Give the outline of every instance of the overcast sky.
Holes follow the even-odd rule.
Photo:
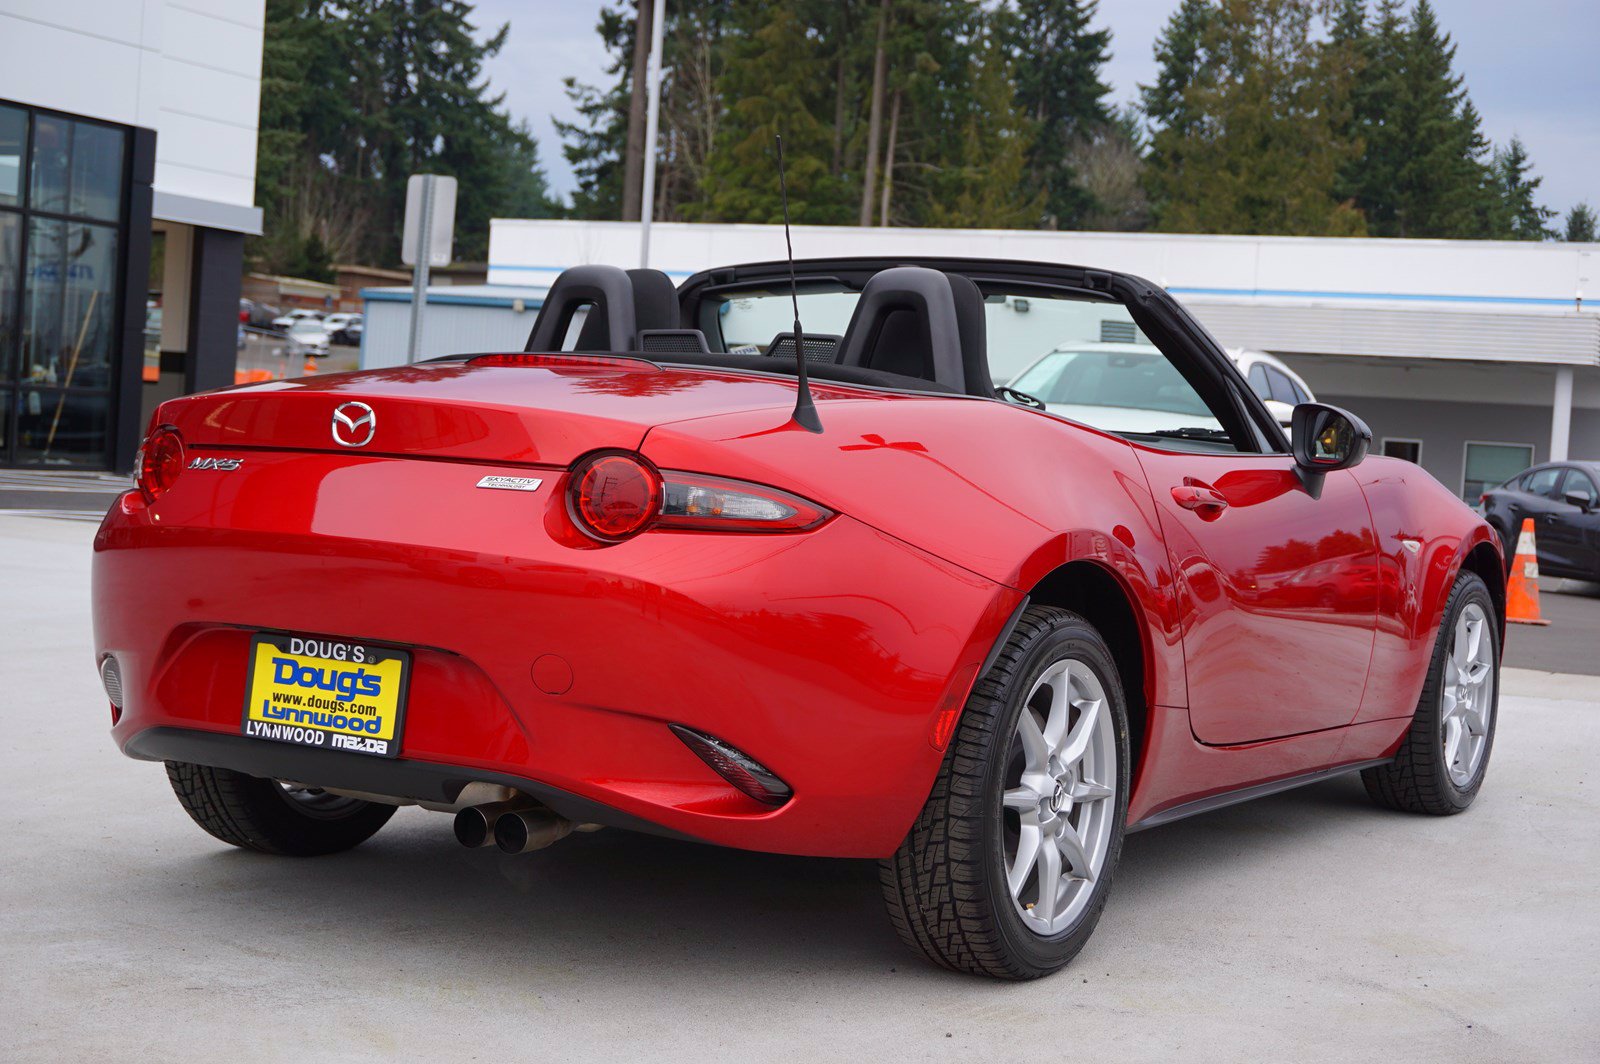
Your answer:
[[[1580,200],[1600,208],[1600,0],[1433,0],[1441,22],[1458,46],[1456,63],[1483,118],[1486,134],[1499,145],[1519,135],[1533,158],[1544,204],[1563,212]],[[541,155],[556,192],[567,195],[574,184],[550,118],[574,117],[561,83],[567,75],[592,83],[601,82],[606,57],[595,28],[602,0],[476,0],[480,30],[511,23],[506,48],[487,67],[494,89],[505,92],[510,112],[529,121],[540,141]],[[1112,59],[1105,72],[1117,102],[1133,99],[1138,84],[1154,78],[1153,41],[1179,0],[1101,0],[1099,22],[1112,30]]]

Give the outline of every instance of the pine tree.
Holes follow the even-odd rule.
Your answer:
[[[1429,0],[1418,0],[1400,46],[1397,100],[1383,120],[1385,131],[1380,172],[1393,167],[1392,185],[1372,188],[1366,205],[1378,220],[1377,235],[1460,238],[1486,235],[1486,213],[1491,205],[1487,166],[1489,146],[1482,133],[1479,115],[1468,97],[1462,78],[1453,71],[1455,46],[1439,26]]]
[[[1002,8],[1001,28],[1015,83],[1014,104],[1033,124],[1026,176],[1031,189],[1043,194],[1044,223],[1051,228],[1075,228],[1081,225],[1094,203],[1074,172],[1069,158],[1078,142],[1090,138],[1109,123],[1111,115],[1105,100],[1111,87],[1101,80],[1101,70],[1109,59],[1110,31],[1090,29],[1098,7],[1096,0],[1015,0],[1015,7]]]
[[[396,0],[376,5],[353,0],[271,0],[266,13],[258,193],[266,212],[267,232],[251,244],[252,257],[270,268],[320,269],[324,260],[396,263],[407,176],[424,171],[458,176],[464,189],[457,206],[455,253],[462,259],[480,259],[486,254],[489,217],[513,209],[527,213],[551,210],[533,136],[506,115],[502,97],[490,95],[482,67],[505,43],[506,26],[479,41],[470,4],[460,0]]]
[[[831,171],[832,131],[817,115],[831,112],[831,84],[813,75],[826,53],[792,6],[749,3],[739,9],[730,28],[729,55],[718,90],[729,102],[709,165],[708,181],[695,216],[709,220],[770,223],[782,221],[782,204],[775,166],[775,134],[783,135],[790,217],[796,223],[843,224],[849,220],[850,191]]]
[[[1547,224],[1557,215],[1555,211],[1539,205],[1534,197],[1543,179],[1532,175],[1532,164],[1520,139],[1514,136],[1506,148],[1495,152],[1492,166],[1493,184],[1498,197],[1492,217],[1496,220],[1492,236],[1515,240],[1546,240],[1558,235]]]
[[[1595,242],[1597,237],[1596,213],[1584,203],[1579,203],[1570,210],[1565,220],[1564,239],[1569,242]]]
[[[1221,0],[1214,18],[1208,18],[1196,52],[1207,56],[1173,105],[1158,98],[1181,118],[1156,132],[1151,184],[1161,204],[1160,225],[1170,231],[1346,235],[1363,232],[1360,214],[1336,199],[1336,178],[1353,153],[1352,145],[1338,136],[1337,125],[1350,86],[1328,47],[1315,38],[1319,5],[1312,0]]]
[[[1197,134],[1203,117],[1195,107],[1189,91],[1210,63],[1204,44],[1208,29],[1217,12],[1212,0],[1183,0],[1155,41],[1155,57],[1159,67],[1155,84],[1139,87],[1144,115],[1153,132],[1145,172],[1154,209],[1158,218],[1165,207],[1164,195],[1186,168],[1187,148]]]

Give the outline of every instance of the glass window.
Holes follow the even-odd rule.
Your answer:
[[[17,359],[19,336],[17,316],[17,297],[22,278],[21,244],[22,216],[8,213],[0,213],[0,383],[12,376]],[[4,437],[0,437],[0,449],[4,448]]]
[[[1525,492],[1551,498],[1556,497],[1556,486],[1561,477],[1563,470],[1559,467],[1551,467],[1530,472],[1524,479],[1521,490]]]
[[[106,395],[83,394],[76,391],[27,389],[22,392],[17,419],[17,458],[19,462],[52,465],[80,465],[103,466],[105,459],[109,400]]]
[[[1293,406],[1298,402],[1291,380],[1279,370],[1267,366],[1267,374],[1270,382],[1272,398],[1278,402]]]
[[[120,217],[120,208],[125,134],[121,131],[83,122],[41,116],[36,119],[33,146],[30,207],[34,210],[83,216],[113,221]]]
[[[1386,456],[1399,458],[1414,463],[1420,463],[1421,441],[1390,438],[1385,438],[1382,443],[1382,453]]]
[[[34,217],[29,228],[28,271],[31,282],[25,300],[21,377],[26,382],[63,386],[107,387],[114,342],[117,231],[110,227]]]
[[[1587,498],[1589,507],[1593,507],[1597,500],[1600,500],[1600,493],[1593,480],[1586,474],[1576,469],[1572,469],[1567,472],[1566,478],[1561,488],[1562,497],[1569,494],[1576,494]]]
[[[1463,481],[1463,498],[1475,503],[1483,492],[1489,488],[1507,481],[1532,463],[1534,448],[1530,445],[1468,442],[1466,446]]]
[[[1263,402],[1270,400],[1272,397],[1265,364],[1256,362],[1249,371],[1248,380],[1252,390]]]
[[[0,205],[16,206],[21,203],[22,189],[21,171],[27,130],[27,113],[18,109],[0,106]]]
[[[1296,399],[1296,403],[1307,403],[1313,401],[1308,392],[1298,383],[1291,377],[1290,382]]]

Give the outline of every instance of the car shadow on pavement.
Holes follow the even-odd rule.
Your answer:
[[[659,986],[663,979],[737,980],[756,971],[818,977],[888,971],[961,979],[922,963],[899,944],[882,908],[875,861],[804,858],[743,852],[619,831],[575,835],[544,851],[518,856],[460,848],[452,839],[448,817],[404,809],[378,836],[350,854],[293,860],[220,849],[164,866],[183,890],[162,889],[155,876],[140,881],[148,903],[183,921],[261,950],[305,955],[337,948],[351,965],[414,970],[447,966],[533,980],[577,968],[602,969],[619,988]],[[1284,861],[1348,834],[1353,813],[1367,831],[1383,813],[1370,806],[1352,776],[1128,837],[1108,920],[1151,906],[1178,905],[1199,878],[1238,873],[1241,854]]]

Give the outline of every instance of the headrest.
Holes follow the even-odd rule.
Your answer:
[[[559,351],[577,311],[588,308],[573,350],[581,352],[637,351],[640,331],[678,328],[679,310],[675,286],[662,271],[645,269],[625,270],[613,266],[586,265],[568,268],[558,276],[548,292],[531,331],[525,351]]]
[[[962,393],[992,397],[995,393],[987,367],[985,323],[982,294],[970,279],[922,267],[887,268],[871,277],[864,287],[842,342],[840,363],[930,380]]]

